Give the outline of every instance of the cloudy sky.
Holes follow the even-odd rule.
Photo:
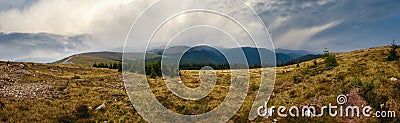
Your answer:
[[[127,34],[133,22],[141,12],[157,0],[51,0],[0,0],[0,60],[17,60],[47,62],[53,61],[77,53],[91,51],[100,51],[118,49],[123,46]],[[311,0],[243,0],[246,4],[255,10],[265,24],[271,35],[276,48],[303,49],[319,53],[325,46],[334,51],[350,51],[356,49],[386,45],[390,43],[393,36],[400,37],[400,0],[323,0],[317,1]],[[149,16],[156,17],[163,14],[170,6],[161,8]],[[184,5],[178,0],[171,0],[172,5],[181,6],[192,6],[188,1]],[[196,19],[183,19],[177,20],[185,23],[193,23]],[[218,7],[225,7],[223,3],[209,2]],[[240,14],[245,15],[245,12],[229,8]],[[217,25],[224,21],[211,21]],[[141,47],[134,47],[135,50],[142,50]],[[201,40],[202,36],[198,36],[196,40]],[[205,18],[205,20],[212,20],[215,18]],[[137,41],[138,45],[144,41]]]

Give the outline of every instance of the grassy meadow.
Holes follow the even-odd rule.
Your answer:
[[[79,57],[85,60],[74,59],[70,60],[83,65],[40,64],[34,63],[12,63],[8,65],[4,62],[0,62],[0,122],[101,122],[105,121],[114,122],[146,122],[143,118],[137,113],[131,104],[125,89],[122,74],[116,70],[89,67],[92,63],[99,60],[94,60],[89,57]],[[323,58],[277,68],[274,88],[268,106],[301,106],[314,105],[318,107],[331,103],[337,106],[336,97],[341,94],[348,95],[349,102],[345,105],[370,105],[375,110],[391,110],[400,113],[400,80],[393,81],[389,78],[400,78],[400,61],[385,61],[390,47],[385,46],[359,50],[345,53],[339,53],[335,55],[338,65],[334,67],[327,66]],[[166,107],[172,111],[182,114],[200,114],[210,111],[220,104],[229,91],[231,77],[228,70],[216,70],[217,80],[215,87],[209,95],[199,100],[187,100],[178,97],[171,92],[160,77],[152,78],[147,78],[150,86],[157,99]],[[400,122],[400,118],[369,118],[365,117],[353,118],[324,116],[315,118],[295,117],[283,117],[274,116],[267,118],[259,117],[252,121],[248,121],[248,116],[259,87],[261,68],[250,70],[251,75],[247,96],[242,106],[228,122],[272,122],[274,118],[279,122],[394,122]],[[179,72],[184,84],[191,88],[200,86],[199,71],[193,70],[184,70]],[[96,108],[104,104],[100,110]]]

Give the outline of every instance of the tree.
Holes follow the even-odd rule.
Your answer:
[[[156,71],[154,67],[152,67],[150,71],[150,78],[156,78],[157,74],[156,75]]]
[[[399,56],[397,54],[396,48],[392,47],[393,48],[389,50],[389,56],[387,58],[388,61],[395,61],[399,59]]]
[[[326,47],[324,50],[324,56],[323,54],[324,60],[324,62],[326,66],[326,69],[329,70],[339,65],[337,62],[335,54],[329,52],[329,51]],[[316,64],[316,61],[314,61],[314,64]]]
[[[112,65],[112,69],[119,69],[121,63],[115,63]]]
[[[400,48],[398,47],[400,46],[395,44],[395,40],[393,37],[393,41],[391,45],[391,49],[389,50],[389,54],[387,58],[388,61],[395,61],[399,59],[400,57],[397,53],[397,48]]]
[[[104,66],[104,64],[103,63],[99,63],[97,67],[99,68],[103,68]]]
[[[119,63],[117,67],[118,67],[118,72],[122,72],[122,63]]]
[[[97,69],[97,66],[98,68],[97,63],[94,63],[92,67],[96,67]]]
[[[329,70],[339,65],[337,62],[336,58],[334,54],[328,54],[325,58],[325,62],[324,60],[327,69]]]
[[[160,76],[162,75],[161,66],[161,61],[159,60],[155,60],[157,61],[147,61],[145,64],[145,71],[146,75],[149,75],[151,79],[152,78],[155,78],[156,76]]]
[[[108,67],[109,69],[113,69],[113,64],[111,62]]]

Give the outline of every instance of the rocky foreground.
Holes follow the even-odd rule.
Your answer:
[[[12,63],[0,62],[0,122],[75,122],[114,121],[144,121],[134,110],[130,103],[125,91],[121,77],[121,73],[113,70],[92,68],[83,68],[70,65],[41,64],[31,63]]]

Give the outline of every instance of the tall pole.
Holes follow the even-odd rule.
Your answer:
[[[328,48],[326,47],[325,47],[323,52],[325,53],[323,54],[328,54],[329,52]]]
[[[392,42],[392,46],[396,47],[400,47],[400,45],[397,45],[396,42],[395,36],[393,36]]]
[[[393,40],[392,44],[395,45],[395,36],[393,36],[392,42]]]

